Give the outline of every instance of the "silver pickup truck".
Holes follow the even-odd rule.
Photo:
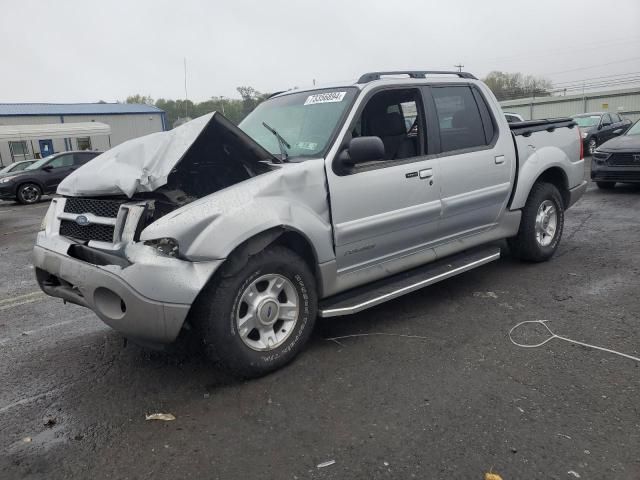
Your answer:
[[[507,238],[512,254],[526,261],[546,261],[556,252],[562,233],[565,212],[586,190],[579,130],[570,119],[530,121],[509,125],[489,88],[466,72],[368,72],[355,83],[279,93],[262,103],[237,127],[217,112],[205,115],[168,132],[157,133],[123,143],[81,167],[61,183],[38,234],[33,256],[38,283],[45,293],[91,309],[107,324],[136,341],[152,345],[172,343],[187,324],[200,336],[210,357],[235,374],[247,377],[265,374],[289,362],[303,347],[317,318],[352,314],[500,258],[499,240]]]

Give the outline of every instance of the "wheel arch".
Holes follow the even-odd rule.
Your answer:
[[[510,210],[516,210],[524,208],[525,203],[529,196],[534,185],[543,182],[549,183],[557,187],[562,198],[565,209],[569,206],[570,200],[569,181],[567,172],[557,163],[544,165],[538,172],[527,171],[527,166],[533,166],[535,162],[530,162],[529,165],[525,165],[522,172],[518,176],[518,182],[515,193],[510,206]]]
[[[532,184],[541,183],[549,183],[553,185],[557,188],[561,195],[565,209],[568,208],[570,200],[570,195],[568,183],[568,177],[562,168],[555,166],[543,171]]]
[[[318,255],[310,239],[299,230],[287,225],[279,225],[268,229],[254,235],[234,247],[224,262],[209,281],[220,275],[231,276],[238,272],[246,263],[250,257],[262,251],[271,246],[279,245],[288,248],[301,257],[307,265],[316,280],[317,287],[320,291],[323,284],[319,267]]]

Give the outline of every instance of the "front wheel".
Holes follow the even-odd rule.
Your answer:
[[[615,188],[615,182],[596,182],[597,186],[599,189],[610,190]]]
[[[315,280],[306,263],[296,254],[288,249],[279,246],[270,248],[250,257],[244,266],[238,271],[231,266],[221,271],[219,276],[201,294],[194,312],[193,322],[200,332],[208,356],[231,374],[245,378],[258,377],[281,367],[293,359],[304,347],[312,331],[316,319],[317,300]]]
[[[545,261],[551,258],[557,249],[561,238],[564,224],[564,205],[559,191],[554,185],[547,183],[535,183],[532,189],[523,210],[520,226],[517,236],[507,241],[514,256],[526,261],[539,262]]]
[[[19,186],[17,190],[17,199],[20,203],[25,204],[32,204],[36,203],[41,199],[42,193],[41,189],[37,184],[31,183],[26,183]]]

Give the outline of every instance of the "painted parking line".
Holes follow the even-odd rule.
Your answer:
[[[45,299],[46,295],[42,292],[33,292],[33,293],[24,295],[2,300],[0,300],[0,311],[2,311],[17,307],[23,305],[40,301]]]
[[[19,340],[25,337],[31,337],[45,331],[58,328],[78,322],[84,321],[90,318],[98,318],[92,313],[77,318],[56,323],[47,325],[41,327],[26,331],[22,332],[18,336],[10,337],[0,338],[0,346],[3,346],[13,341]]]
[[[19,295],[1,300],[0,301],[0,305],[6,304],[9,303],[21,301],[29,298],[39,296],[45,294],[41,291],[40,290],[36,291],[21,295]]]
[[[32,233],[36,233],[40,230],[21,229],[17,230],[15,230],[7,232],[2,233],[3,236],[14,234],[25,233],[31,234]]]
[[[29,206],[14,208],[4,209],[0,208],[0,213],[7,213],[12,212],[29,210],[33,210],[44,207],[49,207],[49,203],[33,206]]]
[[[13,408],[19,406],[28,404],[50,395],[57,393],[63,389],[61,388],[58,388],[50,390],[29,397],[18,400],[2,407],[0,407],[0,414],[4,413]]]

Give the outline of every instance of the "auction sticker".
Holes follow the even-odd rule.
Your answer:
[[[310,95],[305,101],[304,105],[309,105],[325,103],[330,103],[341,102],[344,98],[347,92],[344,91],[340,92],[331,92],[319,94]]]

